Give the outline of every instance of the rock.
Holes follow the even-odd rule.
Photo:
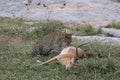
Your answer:
[[[120,39],[120,29],[110,28],[101,28],[103,34],[109,34],[114,36],[115,37],[119,37]]]
[[[72,36],[73,40],[74,39],[85,41],[96,41],[104,43],[111,43],[115,44],[120,45],[120,38],[108,37],[94,36]]]
[[[107,24],[112,22],[113,20],[120,21],[120,3],[114,2],[113,2],[110,0],[32,0],[32,4],[31,2],[29,6],[24,5],[28,3],[28,0],[0,0],[0,16],[4,17],[19,18],[29,19],[36,20],[45,20],[49,19],[54,20],[58,20],[64,23],[68,23],[83,24],[90,24],[94,26],[103,26],[107,25]],[[38,5],[39,2],[42,5]],[[65,6],[63,5],[64,3],[65,5]],[[45,5],[47,7],[44,7]],[[65,8],[60,8],[63,7]],[[43,5],[44,3],[44,6]],[[83,22],[84,21],[86,22]]]

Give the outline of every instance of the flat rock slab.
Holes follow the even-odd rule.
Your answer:
[[[120,29],[110,28],[100,28],[102,29],[102,33],[105,34],[109,34],[114,36],[115,37],[119,37],[120,39]]]
[[[72,36],[73,40],[74,39],[85,41],[95,41],[105,43],[112,43],[118,45],[120,45],[120,38],[108,37],[94,36]]]
[[[94,26],[103,26],[107,24],[112,22],[113,20],[120,21],[120,3],[114,2],[113,2],[110,0],[32,0],[32,1],[31,5],[26,6],[27,0],[0,0],[0,16],[7,17],[17,18],[16,17],[27,19],[38,20],[45,20],[47,19],[63,21],[61,22],[65,23],[69,23],[84,24],[88,24],[88,23]],[[39,6],[38,4],[39,2]]]

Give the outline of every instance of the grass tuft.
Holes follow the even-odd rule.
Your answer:
[[[113,21],[112,23],[107,25],[106,28],[113,28],[120,29],[120,22],[115,22]]]
[[[120,2],[120,0],[113,0],[111,1]]]

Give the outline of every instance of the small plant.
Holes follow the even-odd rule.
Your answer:
[[[115,22],[113,21],[112,23],[107,25],[106,28],[113,28],[120,29],[120,22]]]
[[[27,35],[31,35],[32,37],[36,39],[37,37],[38,39],[41,38],[43,36],[47,35],[55,31],[56,30],[60,30],[64,27],[63,24],[57,21],[49,21],[42,23],[36,26],[32,25],[34,26],[34,29],[29,33]],[[29,37],[31,36],[27,36]],[[35,23],[35,25],[36,25],[36,24]]]
[[[54,21],[48,21],[45,23],[43,23],[41,27],[37,27],[34,32],[39,33],[40,31],[40,34],[44,35],[42,36],[47,35],[55,31],[56,30],[64,28],[63,27],[63,26],[60,22]]]
[[[94,32],[93,29],[94,28],[90,25],[88,25],[84,28],[84,32],[88,34]]]
[[[96,32],[96,34],[101,34],[102,32],[101,26]]]
[[[120,2],[120,0],[113,0],[111,1]]]

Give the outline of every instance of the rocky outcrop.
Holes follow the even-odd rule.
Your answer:
[[[110,43],[118,45],[120,45],[120,38],[108,37],[94,36],[72,36],[73,39],[75,39],[83,41],[95,41],[103,43]]]
[[[120,21],[120,3],[114,2],[113,2],[110,0],[31,0],[31,2],[28,6],[28,0],[0,0],[0,16],[5,17],[10,17],[15,18],[17,17],[26,19],[39,20],[47,20],[45,19],[57,20],[61,21],[65,23],[69,23],[84,24],[88,24],[88,23],[94,26],[102,26],[112,22],[113,20]]]
[[[111,35],[111,36],[115,37],[119,37],[120,39],[120,29],[110,28],[100,28],[102,29],[102,33],[105,34]]]

